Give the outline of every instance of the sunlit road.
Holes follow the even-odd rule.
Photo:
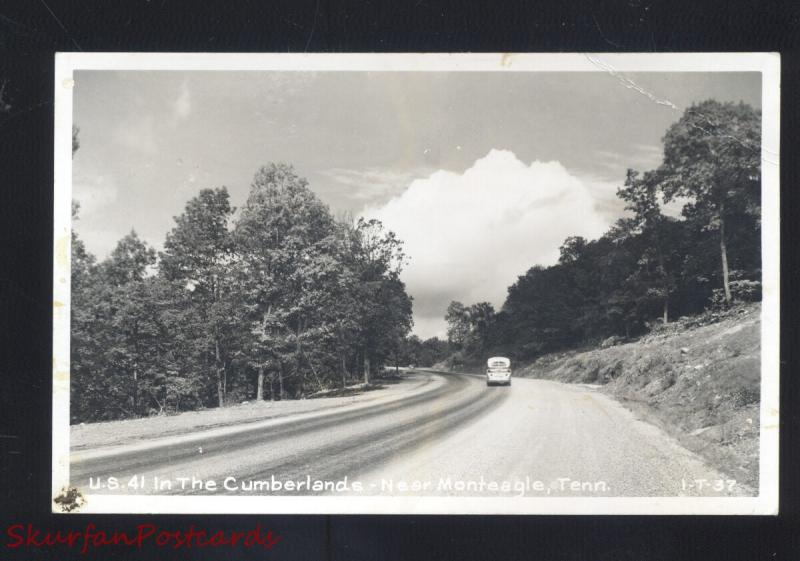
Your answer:
[[[71,482],[87,493],[255,494],[252,489],[241,489],[243,482],[273,480],[359,481],[362,487],[352,494],[460,495],[504,496],[503,482],[529,485],[526,494],[557,496],[630,496],[737,495],[746,493],[652,425],[639,421],[615,401],[591,388],[546,381],[514,378],[512,387],[486,387],[483,377],[469,375],[416,372],[406,375],[421,384],[400,399],[290,417],[276,421],[243,425],[127,446],[75,452],[71,462]],[[217,481],[216,489],[190,488],[187,478]],[[116,477],[122,489],[108,489],[108,477]],[[145,484],[135,489],[127,485],[132,476]],[[154,479],[172,482],[159,490]],[[102,487],[89,490],[89,478]],[[285,494],[315,494],[305,489]],[[229,489],[220,487],[227,477]],[[402,483],[419,489],[400,488]],[[487,487],[493,481],[498,489]]]

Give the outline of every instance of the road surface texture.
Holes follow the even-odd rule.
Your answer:
[[[590,387],[540,380],[515,378],[511,387],[486,387],[484,377],[419,371],[407,374],[408,391],[384,400],[130,444],[72,451],[70,481],[85,493],[234,494],[269,494],[298,495],[343,493],[356,495],[529,496],[735,496],[752,494],[753,490],[735,484],[657,428],[637,419],[617,402]],[[342,482],[347,477],[347,487],[309,489],[312,482]],[[274,491],[274,482],[306,482],[300,489]],[[210,480],[216,487],[206,488]]]

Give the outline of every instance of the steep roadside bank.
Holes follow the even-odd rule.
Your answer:
[[[714,314],[682,319],[649,334],[634,342],[612,345],[608,341],[603,348],[546,355],[529,365],[515,369],[515,376],[549,379],[565,382],[603,385],[601,391],[611,395],[646,420],[657,425],[675,437],[686,447],[702,456],[713,466],[739,481],[754,487],[758,486],[760,376],[760,304],[750,304],[732,309],[722,315]]]

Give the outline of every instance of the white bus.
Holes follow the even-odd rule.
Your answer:
[[[510,386],[511,384],[511,364],[509,359],[504,357],[492,357],[487,360],[486,378],[487,386],[498,384]]]

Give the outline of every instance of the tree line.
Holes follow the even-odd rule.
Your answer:
[[[377,220],[337,220],[290,165],[270,164],[256,172],[247,201],[240,210],[232,206],[227,188],[204,189],[187,203],[158,253],[133,231],[120,240],[107,258],[98,262],[74,231],[72,235],[71,422],[115,419],[225,405],[246,400],[294,398],[361,380],[365,383],[404,347],[411,325],[412,301],[399,277],[406,259],[400,240]],[[73,202],[73,218],[78,219],[79,205]],[[73,152],[80,147],[74,130]]]
[[[617,193],[629,212],[596,241],[571,236],[561,245],[559,262],[547,268],[536,264],[508,288],[508,296],[499,312],[488,302],[467,305],[453,301],[447,309],[448,341],[457,352],[453,358],[454,364],[476,362],[493,353],[527,359],[551,352],[603,341],[610,337],[629,338],[646,332],[653,324],[667,323],[675,317],[697,314],[710,307],[728,307],[734,302],[761,299],[761,172],[761,112],[748,105],[707,101],[690,106],[663,136],[663,161],[658,168],[642,173],[631,168]],[[680,219],[664,213],[665,204],[681,205]]]
[[[416,335],[410,333],[402,342],[397,351],[397,356],[393,357],[395,364],[416,367],[429,367],[433,366],[447,358],[453,351],[453,349],[447,340],[444,340],[434,336],[423,340]]]

